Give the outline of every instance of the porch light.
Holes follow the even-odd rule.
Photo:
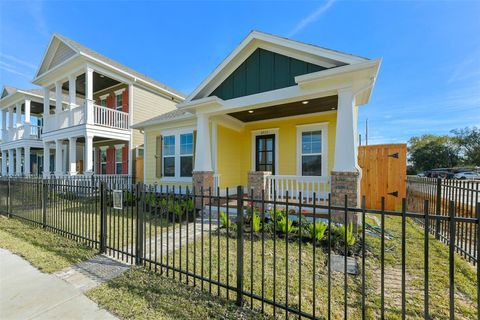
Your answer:
[[[302,101],[302,105],[303,104],[305,105],[309,103],[309,101]]]
[[[248,110],[248,113],[252,114],[253,112],[254,114],[254,110]]]
[[[104,75],[102,74],[98,75],[101,77],[99,78],[104,78]]]
[[[335,110],[337,108],[333,107],[332,106],[331,110]]]

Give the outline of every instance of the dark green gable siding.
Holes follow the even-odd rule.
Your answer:
[[[244,96],[273,90],[287,87],[295,85],[294,79],[296,76],[323,70],[326,68],[313,64],[262,49],[258,49],[253,53],[223,82],[214,90],[210,96],[217,96],[222,99],[226,100]]]

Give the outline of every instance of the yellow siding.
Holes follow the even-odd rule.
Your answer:
[[[280,119],[259,122],[245,125],[245,129],[242,133],[238,133],[232,130],[218,125],[218,173],[221,175],[220,180],[220,187],[233,187],[239,184],[246,185],[248,172],[252,170],[252,131],[257,130],[278,128],[278,169],[276,174],[283,175],[297,175],[297,125],[311,124],[324,122],[328,122],[328,173],[333,169],[336,132],[336,113],[328,113],[318,115]]]

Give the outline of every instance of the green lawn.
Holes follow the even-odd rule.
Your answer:
[[[86,260],[95,255],[98,251],[75,241],[31,225],[15,219],[10,219],[4,216],[0,216],[0,247],[8,250],[23,257],[40,270],[47,273],[55,272],[80,262]]]
[[[156,273],[140,268],[133,268],[122,275],[87,292],[87,296],[117,316],[123,319],[263,319],[263,316],[247,309],[238,308],[232,301],[212,296],[207,293]]]

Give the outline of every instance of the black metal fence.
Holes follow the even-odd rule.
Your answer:
[[[444,216],[449,216],[449,205],[452,200],[455,206],[454,213],[456,217],[467,218],[473,218],[477,217],[478,204],[480,201],[480,181],[470,181],[449,179],[414,177],[407,177],[407,196],[408,202],[407,206],[408,210],[419,212],[423,211],[423,205],[424,199],[428,199],[431,204],[429,207],[429,213]],[[456,233],[453,241],[456,252],[475,265],[478,261],[478,233],[473,224],[463,221],[457,221],[456,226]],[[448,222],[440,220],[430,221],[430,232],[434,235],[436,239],[441,241],[448,245],[451,239],[450,232],[450,228]],[[420,219],[419,223],[424,223]]]
[[[154,186],[134,185],[116,190],[105,185],[83,187],[74,182],[56,183],[52,180],[0,179],[0,211],[78,240],[118,259],[150,269],[246,306],[276,317],[361,319],[380,318],[479,318],[479,264],[474,268],[455,254],[459,222],[472,227],[478,257],[480,209],[477,204],[475,216],[466,217],[457,215],[458,204],[452,200],[447,203],[447,214],[431,214],[431,199],[424,199],[420,213],[407,211],[407,199],[403,200],[402,211],[366,210],[364,205],[360,208],[350,208],[346,198],[343,206],[312,204],[290,201],[269,201],[263,196],[258,199],[245,193],[242,187],[220,194],[219,190],[193,190]],[[448,248],[413,221],[422,221],[433,233],[438,223],[448,230]]]

